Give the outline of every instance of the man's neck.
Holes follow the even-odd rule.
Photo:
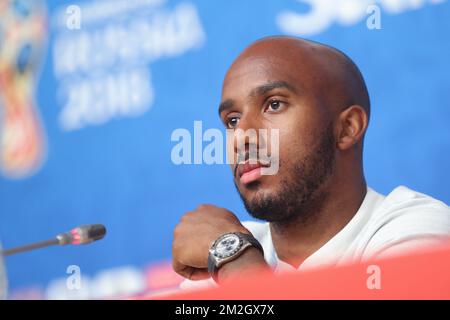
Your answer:
[[[271,223],[270,226],[273,242],[278,258],[296,268],[306,259],[336,235],[339,231],[343,229],[354,216],[360,207],[366,195],[367,187],[363,176],[357,183],[331,188],[321,196],[318,197],[316,203],[311,204],[312,214],[307,214],[308,219],[300,219],[297,221],[286,224]]]

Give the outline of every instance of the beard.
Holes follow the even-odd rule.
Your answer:
[[[256,181],[246,186],[249,189],[255,190],[256,194],[251,200],[244,197],[234,182],[246,209],[252,217],[257,219],[275,223],[279,225],[283,225],[298,222],[304,222],[313,216],[323,202],[327,195],[325,186],[334,171],[335,159],[335,141],[332,123],[323,132],[315,145],[311,148],[311,152],[306,156],[300,159],[295,160],[289,169],[290,173],[288,177],[281,179],[278,190],[274,192],[257,192],[260,182]],[[284,164],[280,162],[280,170]]]

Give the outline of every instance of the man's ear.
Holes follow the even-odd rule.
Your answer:
[[[368,116],[364,108],[358,105],[352,105],[344,110],[340,113],[338,121],[339,133],[337,141],[337,145],[340,150],[346,150],[351,148],[359,143],[363,138],[367,128],[368,124]]]

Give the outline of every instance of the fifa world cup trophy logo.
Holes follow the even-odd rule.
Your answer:
[[[44,158],[46,146],[40,118],[35,100],[35,94],[40,67],[46,46],[47,36],[47,10],[42,0],[0,0],[0,173],[9,178],[20,178],[29,175],[38,169]]]

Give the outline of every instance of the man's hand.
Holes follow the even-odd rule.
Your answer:
[[[236,216],[231,212],[225,209],[210,205],[201,205],[196,210],[186,213],[181,219],[174,231],[173,252],[173,267],[175,271],[187,279],[196,280],[200,280],[209,278],[207,267],[209,249],[213,241],[225,233],[234,232],[239,232],[251,234],[240,222]],[[257,259],[260,266],[265,263],[261,254],[257,256],[249,254],[237,258],[237,260],[247,257],[253,260]]]

